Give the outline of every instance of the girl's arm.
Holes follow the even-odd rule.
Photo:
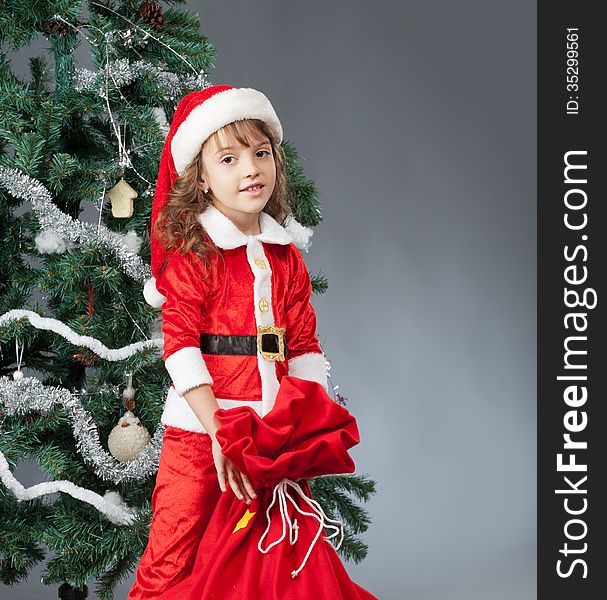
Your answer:
[[[250,505],[251,499],[257,496],[247,476],[237,470],[233,463],[223,456],[215,435],[219,424],[213,413],[219,408],[210,385],[206,384],[187,391],[184,395],[186,400],[212,439],[212,445],[213,457],[218,475],[221,492],[226,492],[226,478],[229,483],[236,497]]]
[[[212,379],[201,354],[200,343],[201,322],[205,301],[206,290],[203,284],[204,266],[198,257],[191,253],[183,255],[177,253],[171,257],[157,284],[159,291],[167,298],[162,307],[164,343],[163,359],[171,377],[176,391],[184,397],[208,433],[214,439],[218,424],[214,417],[214,411],[220,408],[211,389]]]
[[[328,387],[326,367],[326,360],[318,339],[316,329],[316,315],[310,301],[312,290],[311,280],[304,260],[299,250],[291,243],[289,256],[290,264],[290,290],[286,308],[287,326],[286,335],[287,339],[289,375],[304,379],[319,382],[327,391]]]
[[[184,397],[203,426],[214,442],[216,441],[215,433],[219,426],[219,422],[214,415],[215,411],[220,408],[216,400],[210,384],[203,384],[184,393]]]
[[[207,368],[201,353],[200,344],[201,323],[207,292],[204,280],[205,268],[200,258],[190,251],[185,254],[175,251],[168,262],[164,270],[157,279],[157,290],[167,298],[162,307],[162,329],[164,336],[164,346],[163,359],[177,393],[183,396],[186,391],[203,384],[212,384],[213,380]]]
[[[237,497],[250,503],[250,498],[255,498],[255,493],[247,477],[239,472],[230,461],[223,456],[215,435],[219,424],[213,415],[219,407],[211,388],[213,381],[202,356],[200,345],[201,322],[207,289],[204,284],[204,264],[193,252],[183,254],[176,252],[170,259],[165,269],[157,280],[157,290],[167,298],[162,307],[162,328],[164,336],[164,349],[163,358],[174,385],[176,392],[184,397],[211,438],[214,463],[217,471],[221,490],[226,491],[226,479]]]

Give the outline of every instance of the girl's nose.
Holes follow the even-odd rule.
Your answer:
[[[258,174],[258,168],[255,162],[253,157],[247,157],[243,159],[242,164],[245,175],[254,175]]]

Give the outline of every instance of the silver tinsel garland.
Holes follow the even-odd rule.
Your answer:
[[[151,269],[109,230],[105,227],[82,222],[63,213],[52,201],[52,196],[42,183],[15,169],[0,166],[0,183],[15,197],[30,201],[33,209],[43,229],[51,229],[58,235],[73,242],[84,244],[96,242],[104,246],[118,261],[123,271],[138,282],[143,283],[151,277]]]
[[[197,74],[179,74],[166,70],[163,64],[156,65],[144,60],[137,60],[132,62],[127,58],[122,58],[107,63],[101,68],[97,70],[91,70],[84,68],[77,68],[74,73],[73,84],[76,91],[81,92],[92,92],[103,97],[107,94],[106,82],[108,77],[112,80],[113,84],[118,88],[131,83],[139,78],[151,75],[154,83],[161,93],[170,100],[177,100],[185,94],[186,90],[197,89],[203,89],[211,85],[207,78],[207,74],[203,70]]]
[[[7,415],[23,415],[31,411],[37,411],[45,415],[56,405],[62,406],[70,418],[77,449],[85,461],[93,467],[95,473],[104,480],[117,484],[128,480],[141,481],[146,479],[157,471],[165,426],[159,425],[150,443],[136,459],[122,464],[102,448],[97,427],[91,415],[83,407],[78,399],[67,389],[43,385],[37,378],[27,377],[15,381],[8,377],[0,377],[0,403],[5,407]]]

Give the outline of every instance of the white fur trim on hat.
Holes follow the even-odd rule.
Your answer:
[[[234,121],[248,119],[259,119],[267,123],[277,138],[277,143],[281,143],[283,133],[281,124],[269,100],[262,92],[249,88],[232,88],[214,94],[199,105],[193,108],[178,128],[173,137],[171,144],[171,151],[176,171],[181,177],[187,166],[194,158],[207,138],[222,127]]]
[[[155,308],[159,308],[163,305],[167,298],[159,292],[156,286],[156,280],[153,276],[146,281],[143,290],[143,294],[145,299],[148,304]]]

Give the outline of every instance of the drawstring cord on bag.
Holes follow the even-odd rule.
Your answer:
[[[319,522],[319,529],[310,545],[303,561],[299,568],[291,572],[291,577],[295,578],[304,567],[310,555],[324,528],[335,530],[329,535],[323,538],[328,541],[338,535],[340,536],[339,542],[334,548],[338,550],[343,541],[344,536],[343,525],[341,521],[331,519],[326,515],[318,502],[312,498],[308,497],[298,483],[285,477],[274,488],[272,501],[268,507],[266,513],[268,524],[258,543],[258,549],[265,554],[273,547],[282,542],[286,535],[286,526],[288,522],[289,534],[289,542],[292,546],[297,541],[299,526],[295,517],[291,523],[287,508],[288,499],[299,514],[312,517]],[[280,538],[269,544],[265,551],[262,547],[263,540],[268,535],[271,523],[270,511],[278,499],[282,525],[282,534]],[[302,511],[288,491],[288,487],[292,487],[299,495],[315,512],[308,512]]]

